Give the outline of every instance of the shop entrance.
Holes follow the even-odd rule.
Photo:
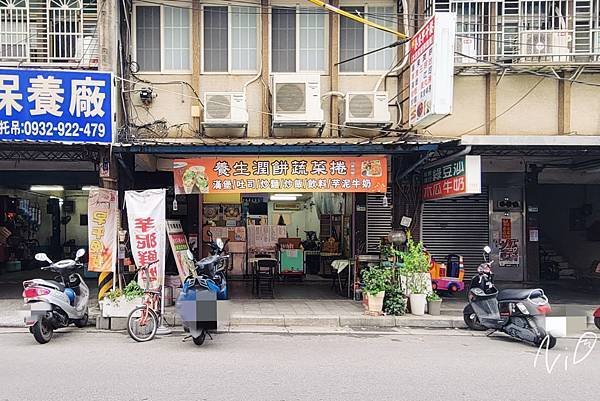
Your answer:
[[[27,272],[39,267],[40,263],[34,260],[34,255],[39,252],[46,252],[53,260],[73,257],[77,249],[82,248],[87,249],[88,240],[87,223],[87,204],[89,187],[98,184],[98,171],[8,171],[0,171],[0,260],[3,275],[12,274],[19,278],[20,272],[28,278],[40,273]]]
[[[348,157],[256,156],[258,157],[212,157],[174,160],[175,194],[198,194],[200,203],[201,238],[198,257],[207,257],[210,253],[210,241],[218,238],[227,239],[226,251],[232,256],[229,274],[229,294],[232,299],[269,298],[284,299],[333,299],[354,298],[356,257],[369,251],[369,227],[374,233],[383,226],[379,221],[367,221],[367,194],[378,196],[380,205],[375,216],[391,225],[392,201],[388,197],[386,156]]]

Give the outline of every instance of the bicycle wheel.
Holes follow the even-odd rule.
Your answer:
[[[129,315],[127,323],[127,330],[132,339],[138,342],[144,342],[152,340],[156,333],[158,326],[158,318],[155,312],[151,309],[144,306],[139,306],[132,311]]]

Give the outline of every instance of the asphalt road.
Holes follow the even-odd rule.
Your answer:
[[[583,359],[577,364],[572,364],[577,341],[561,339],[556,349],[549,352],[548,365],[558,358],[553,371],[549,373],[542,353],[534,367],[537,349],[501,337],[491,338],[449,334],[445,331],[422,332],[410,335],[335,335],[219,334],[199,348],[178,333],[146,343],[135,343],[125,334],[68,329],[59,334],[47,345],[38,345],[27,331],[5,329],[0,332],[0,400],[237,400],[428,400],[519,400],[598,400],[600,392],[600,340],[593,348],[580,344],[576,359]],[[583,360],[589,348],[591,353]]]

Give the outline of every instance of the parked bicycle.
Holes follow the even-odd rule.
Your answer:
[[[127,322],[127,330],[132,339],[139,342],[144,342],[152,340],[155,336],[162,318],[161,311],[161,291],[150,289],[150,282],[148,270],[150,266],[158,263],[158,260],[137,268],[138,274],[143,273],[145,283],[143,304],[137,307],[129,314]]]

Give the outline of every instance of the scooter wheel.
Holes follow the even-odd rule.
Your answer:
[[[485,327],[481,325],[477,316],[474,312],[469,314],[465,314],[463,315],[465,324],[469,327],[469,329],[477,331],[483,331],[487,330],[486,327]]]
[[[542,346],[545,348],[550,349],[554,348],[557,342],[557,339],[553,336],[547,333],[546,337],[544,337],[535,345],[539,347]],[[545,338],[548,337],[548,341],[546,343]]]
[[[594,322],[597,328],[600,329],[600,317],[595,317]]]
[[[86,312],[81,319],[75,320],[74,321],[74,325],[79,328],[83,328],[87,326],[88,324],[89,317],[87,312]]]
[[[206,331],[204,330],[203,329],[199,337],[193,337],[193,341],[195,345],[201,346],[205,341],[206,335]]]
[[[38,343],[43,344],[48,343],[52,339],[53,333],[53,328],[49,320],[45,318],[39,319],[31,329],[31,331],[35,339]]]

